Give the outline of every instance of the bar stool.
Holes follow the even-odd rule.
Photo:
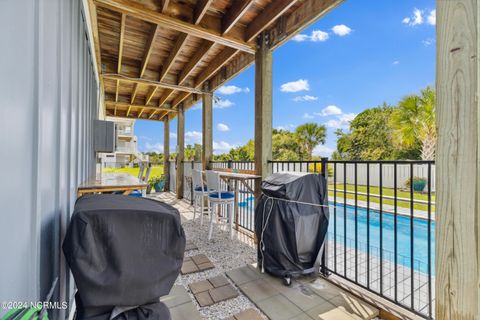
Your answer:
[[[206,173],[207,187],[209,191],[209,195],[208,197],[210,204],[211,210],[210,219],[210,223],[208,236],[208,240],[210,240],[212,235],[213,229],[213,225],[216,219],[217,214],[217,210],[220,205],[227,205],[228,218],[230,230],[230,237],[232,240],[233,236],[234,206],[235,196],[233,192],[225,191],[221,191],[220,176],[217,172],[211,170],[207,170]]]
[[[210,215],[210,205],[208,199],[209,194],[208,189],[203,180],[203,171],[193,170],[192,175],[193,184],[194,190],[194,215],[193,219],[195,219],[197,210],[200,206],[200,225],[203,225],[203,217],[205,212]],[[207,201],[207,206],[205,209],[205,198]]]

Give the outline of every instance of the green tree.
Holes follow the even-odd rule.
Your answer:
[[[326,128],[324,125],[320,125],[315,123],[306,123],[301,125],[296,128],[295,133],[298,137],[299,141],[306,152],[310,161],[313,157],[313,152],[314,148],[320,144],[324,144],[326,140]]]
[[[272,154],[273,160],[300,160],[306,158],[306,154],[299,142],[299,138],[296,134],[286,130],[280,130],[274,129],[272,135]]]
[[[394,142],[396,146],[405,147],[410,147],[421,144],[421,156],[422,160],[434,160],[435,156],[436,135],[435,118],[435,107],[436,95],[433,88],[428,87],[421,91],[421,95],[409,95],[402,99],[392,115],[390,123],[394,131]]]

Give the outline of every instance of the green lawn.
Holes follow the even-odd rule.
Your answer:
[[[126,168],[104,168],[103,171],[105,173],[127,173],[133,176],[138,177],[139,172],[139,168],[138,167],[132,168],[124,167]],[[164,172],[162,164],[157,166],[153,166],[151,170],[152,170],[150,174],[150,178],[155,177],[161,176]]]
[[[410,191],[398,190],[397,188],[397,206],[399,207],[410,208]],[[380,191],[379,187],[370,186],[370,203],[379,203],[379,198],[371,195],[379,195]],[[336,191],[337,200],[339,198],[343,199],[344,195],[344,184],[336,184],[337,193]],[[426,193],[414,192],[414,199],[419,200],[428,201],[428,196]],[[394,197],[394,188],[389,188],[383,187],[382,189],[384,198],[386,196]],[[414,206],[415,209],[427,211],[428,209],[427,204],[421,203],[415,203]],[[367,193],[367,187],[358,185],[357,190],[358,193]],[[392,199],[383,198],[383,204],[394,205],[394,200]],[[361,201],[367,201],[367,196],[362,194],[358,194],[357,199]],[[347,191],[355,192],[355,186],[347,183]],[[354,199],[356,194],[347,193],[347,199]],[[329,200],[333,201],[334,192],[329,190]],[[432,193],[431,200],[433,202],[435,202],[435,193]],[[334,189],[334,184],[329,184],[329,189]],[[432,211],[435,211],[435,207],[432,203]],[[398,198],[406,198],[404,200]]]

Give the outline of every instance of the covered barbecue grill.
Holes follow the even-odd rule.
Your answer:
[[[120,319],[170,319],[168,310],[164,304],[159,302],[159,298],[169,293],[180,271],[183,259],[185,246],[185,236],[178,211],[169,205],[148,199],[106,194],[100,195],[87,195],[78,199],[63,245],[63,251],[73,274],[78,291],[76,296],[77,308],[77,319],[99,320]]]
[[[285,284],[290,285],[290,278],[304,274],[319,272],[324,251],[324,241],[327,233],[329,216],[327,195],[326,180],[322,175],[306,173],[285,172],[287,173],[275,173],[262,182],[262,193],[255,210],[255,231],[258,242],[258,257],[259,267],[272,275],[285,278]]]

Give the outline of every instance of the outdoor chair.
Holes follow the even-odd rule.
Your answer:
[[[151,166],[146,167],[145,176],[142,176],[145,168],[142,163],[139,172],[139,178],[141,181],[148,182],[149,177],[151,172]],[[131,196],[140,197],[145,196],[141,190],[134,190],[128,195]]]
[[[227,218],[229,223],[230,233],[230,238],[233,238],[234,204],[235,196],[233,192],[225,191],[221,189],[220,176],[217,172],[211,170],[207,170],[206,173],[207,187],[209,191],[209,195],[208,197],[210,204],[211,210],[210,219],[210,223],[208,236],[208,240],[210,240],[212,235],[213,229],[213,225],[215,222],[217,214],[221,205],[227,205]]]
[[[210,216],[210,204],[208,200],[209,193],[208,189],[203,180],[203,171],[197,170],[193,170],[192,175],[194,191],[194,220],[196,217],[196,213],[199,207],[200,209],[200,225],[203,225],[203,217],[206,211]],[[207,207],[205,207],[205,198],[207,201]]]

